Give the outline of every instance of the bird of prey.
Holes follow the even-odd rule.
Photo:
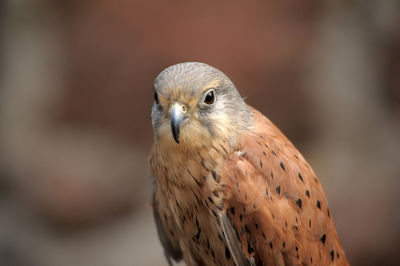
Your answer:
[[[348,265],[343,248],[338,238],[323,189],[315,173],[301,154],[274,124],[259,112],[245,103],[232,81],[218,69],[203,63],[189,62],[170,66],[159,74],[154,83],[154,102],[152,108],[152,122],[154,134],[154,142],[149,159],[153,180],[153,208],[157,229],[168,263],[182,260],[189,265]]]

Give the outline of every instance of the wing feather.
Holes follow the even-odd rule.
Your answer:
[[[327,204],[324,192],[312,169],[303,157],[293,145],[276,126],[261,114],[253,109],[255,118],[255,124],[251,132],[240,137],[240,150],[227,158],[224,167],[224,180],[226,184],[228,193],[224,203],[226,214],[234,232],[237,232],[237,238],[231,237],[229,242],[236,254],[240,244],[241,250],[246,258],[254,258],[256,265],[294,265],[314,263],[324,265],[336,264],[341,265],[347,265],[343,249],[339,241]],[[340,257],[331,257],[332,251],[340,253]]]
[[[164,253],[169,265],[171,266],[172,264],[171,258],[175,260],[177,262],[181,260],[183,255],[181,249],[180,251],[179,245],[173,245],[170,239],[167,235],[165,230],[164,229],[164,223],[165,223],[160,216],[159,211],[159,203],[157,195],[157,185],[155,179],[153,179],[153,197],[152,199],[153,213],[157,229],[158,235],[164,249]]]
[[[237,266],[255,266],[255,263],[253,258],[248,259],[245,255],[242,250],[241,244],[237,233],[235,229],[233,227],[229,218],[224,213],[220,212],[219,215],[220,223],[228,245],[228,247]]]

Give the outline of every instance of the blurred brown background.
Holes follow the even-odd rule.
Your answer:
[[[153,222],[150,204],[150,185],[147,156],[152,140],[150,113],[153,95],[152,82],[156,75],[167,66],[184,61],[202,61],[217,67],[230,76],[247,102],[260,110],[278,125],[309,160],[323,183],[341,240],[353,265],[400,265],[400,219],[400,2],[396,0],[320,1],[315,0],[253,1],[171,1],[151,0],[145,1],[107,0],[95,1],[5,0],[0,3],[1,28],[0,145],[0,266],[97,266],[166,265]]]

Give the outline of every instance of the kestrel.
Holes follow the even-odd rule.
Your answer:
[[[204,63],[189,62],[170,66],[158,75],[154,84],[154,102],[152,108],[152,122],[154,134],[154,144],[151,151],[150,164],[153,177],[153,209],[158,232],[168,263],[172,265],[171,258],[176,261],[183,260],[188,265],[348,265],[343,248],[339,241],[321,184],[310,166],[296,148],[270,120],[244,102],[231,80],[219,70]]]

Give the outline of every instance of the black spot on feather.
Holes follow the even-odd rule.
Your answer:
[[[299,207],[301,210],[302,206],[302,200],[299,198],[296,202],[296,203]]]
[[[249,241],[248,243],[248,248],[247,246],[248,250],[249,255],[250,254],[254,252],[254,250],[251,246]]]
[[[228,259],[229,260],[231,256],[230,253],[229,249],[225,246],[225,255],[226,259]]]
[[[214,170],[212,170],[212,175],[214,179],[217,183],[220,183],[220,178]]]
[[[325,244],[326,238],[326,234],[323,234],[321,238],[320,237],[320,241],[324,244]]]
[[[304,183],[304,181],[302,176],[299,172],[298,175],[298,176],[300,180]]]

